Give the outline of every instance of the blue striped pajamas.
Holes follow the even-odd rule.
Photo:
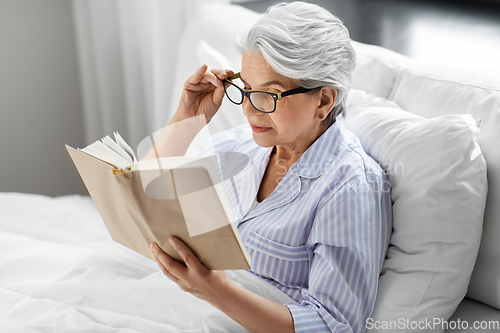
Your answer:
[[[379,165],[364,152],[357,138],[345,128],[342,119],[338,119],[320,138],[315,141],[290,169],[272,193],[250,212],[271,154],[272,147],[263,148],[255,144],[250,126],[245,124],[211,136],[215,152],[242,152],[250,158],[247,167],[233,178],[232,188],[226,192],[238,229],[252,259],[251,271],[287,294],[298,303],[285,303],[293,317],[296,332],[364,332],[367,318],[371,315],[375,302],[379,275],[385,256],[392,228],[392,205],[388,180]]]

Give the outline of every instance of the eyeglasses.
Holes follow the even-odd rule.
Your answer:
[[[278,93],[265,91],[245,91],[236,84],[236,80],[241,81],[240,77],[240,73],[236,73],[229,79],[224,79],[223,82],[229,85],[224,84],[225,93],[229,100],[236,105],[242,105],[245,96],[248,98],[252,106],[257,110],[264,113],[273,113],[276,109],[278,99],[295,94],[310,92],[312,89],[300,87]]]

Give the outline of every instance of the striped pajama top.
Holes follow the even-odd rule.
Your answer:
[[[271,194],[254,208],[252,207],[269,160],[273,147],[260,147],[254,142],[250,126],[246,124],[212,135],[211,140],[215,152],[238,152],[248,155],[249,161],[245,168],[237,174],[224,178],[224,172],[220,171],[237,227],[251,257],[251,272],[280,289],[297,302],[285,304],[291,312],[296,332],[365,332],[366,322],[374,308],[379,275],[385,256],[392,228],[392,207],[389,183],[381,167],[365,153],[357,137],[346,129],[341,119],[337,118],[336,122],[329,128],[310,146],[289,170]]]

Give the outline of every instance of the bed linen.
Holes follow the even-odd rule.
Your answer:
[[[209,304],[185,292],[163,275],[154,262],[113,241],[109,235],[95,206],[90,197],[78,195],[55,197],[10,192],[0,194],[0,332],[125,332],[247,332],[243,327]],[[246,271],[227,271],[228,275],[237,283],[261,295],[282,303],[292,301],[287,295],[258,277]]]

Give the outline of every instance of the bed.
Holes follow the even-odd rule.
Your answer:
[[[89,196],[74,195],[62,196],[53,198],[41,195],[17,193],[0,193],[0,254],[0,332],[230,332],[247,332],[244,328],[207,303],[179,289],[177,285],[165,277],[153,261],[115,242],[111,239],[93,202]],[[229,271],[229,276],[235,281],[273,299],[274,289],[271,285],[256,283],[256,278],[245,271]]]
[[[393,185],[395,224],[387,259],[380,277],[380,289],[368,332],[443,332],[448,330],[442,326],[429,329],[411,328],[409,324],[440,318],[451,321],[461,319],[469,324],[447,332],[468,332],[476,319],[500,323],[500,247],[495,241],[500,235],[498,220],[500,215],[500,155],[495,145],[500,139],[500,81],[495,73],[419,64],[408,58],[379,47],[353,42],[359,59],[353,78],[353,90],[349,95],[346,125],[359,136],[365,149],[385,168]],[[90,197],[78,195],[56,197],[19,193],[0,193],[0,332],[247,332],[241,326],[207,303],[183,292],[161,273],[154,262],[112,241]],[[178,96],[184,79],[203,62],[214,68],[238,63],[238,56],[227,41],[232,39],[258,18],[258,14],[236,5],[215,5],[202,9],[183,34],[172,97]],[[277,301],[282,299],[279,291],[245,271],[227,271],[232,279],[249,289]],[[210,130],[215,132],[241,123],[244,119],[226,103]],[[212,17],[220,16],[239,17],[239,24],[229,31]],[[449,155],[457,163],[452,172],[444,172],[451,162],[442,157],[451,146],[454,150]],[[416,150],[424,132],[428,138],[425,147],[432,146],[432,159],[428,150]],[[467,136],[462,145],[442,132],[449,132]],[[388,329],[383,324],[403,319],[408,324]],[[400,173],[397,165],[403,165],[405,171]]]

